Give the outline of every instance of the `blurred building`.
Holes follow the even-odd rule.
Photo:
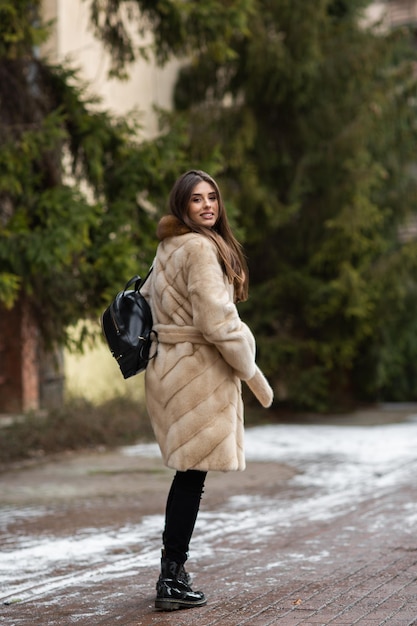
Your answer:
[[[145,136],[152,137],[157,131],[157,120],[153,109],[154,105],[164,108],[170,108],[173,85],[176,77],[178,62],[173,60],[163,68],[157,67],[155,63],[138,60],[129,70],[129,81],[120,81],[108,78],[109,56],[94,36],[89,21],[89,3],[85,0],[43,0],[45,20],[53,20],[53,34],[42,52],[52,60],[61,62],[66,61],[79,69],[80,78],[87,83],[92,93],[101,96],[105,108],[118,114],[124,114],[136,107],[143,113],[143,127]],[[151,36],[147,39],[137,43],[146,44],[151,43]]]
[[[370,4],[366,12],[367,20],[371,23],[380,22],[385,27],[390,28],[417,23],[417,0],[376,0]]]
[[[374,4],[383,4],[386,12],[386,19],[389,25],[393,27],[413,23],[417,23],[417,2],[414,0],[393,0],[386,2],[380,2]]]

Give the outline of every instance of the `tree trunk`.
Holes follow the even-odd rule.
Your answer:
[[[63,390],[62,357],[59,350],[56,357],[50,353],[45,353],[42,349],[40,334],[28,304],[24,299],[20,299],[16,306],[11,311],[0,307],[0,413],[17,413],[59,406],[63,403]]]

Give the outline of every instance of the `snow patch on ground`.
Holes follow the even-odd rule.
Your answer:
[[[253,549],[270,536],[303,522],[307,519],[325,521],[352,509],[359,502],[406,480],[416,471],[417,443],[416,415],[406,423],[364,427],[308,425],[272,425],[248,429],[246,435],[247,460],[284,463],[297,467],[298,473],[288,482],[292,492],[278,501],[261,495],[252,496],[244,494],[230,498],[221,511],[200,511],[193,551],[202,559],[215,553],[220,561],[229,557],[221,552],[221,543],[226,536],[229,544],[242,550],[242,536]],[[52,590],[89,581],[126,576],[144,567],[158,567],[162,514],[145,517],[137,524],[99,530],[88,528],[74,536],[62,537],[31,535],[8,538],[7,527],[10,521],[42,516],[46,510],[41,507],[17,509],[8,506],[0,510],[0,529],[3,535],[0,559],[0,584],[3,598],[25,600],[48,593]],[[125,447],[123,453],[130,456],[160,456],[156,443]],[[417,503],[409,503],[403,512],[402,523],[412,531],[417,521]],[[287,554],[284,558],[306,562],[329,557],[325,550],[307,558],[305,554]],[[286,565],[271,554],[271,562],[262,565],[271,571]],[[374,518],[369,524],[382,523]]]

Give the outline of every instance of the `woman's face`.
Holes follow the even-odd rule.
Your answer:
[[[187,210],[188,216],[196,225],[211,228],[216,224],[219,214],[219,208],[217,196],[215,188],[212,185],[205,181],[201,181],[193,189]]]

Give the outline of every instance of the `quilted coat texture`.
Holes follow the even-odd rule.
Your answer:
[[[165,216],[159,224],[158,235],[161,240],[154,263],[154,270],[142,291],[150,304],[159,342],[157,355],[148,365],[145,374],[145,384],[147,408],[165,465],[177,470],[241,470],[245,469],[243,410],[241,391],[241,380],[245,380],[263,405],[268,407],[272,402],[272,391],[255,362],[255,340],[249,328],[240,319],[233,298],[233,288],[223,273],[215,245],[203,235],[191,232],[173,216]]]

